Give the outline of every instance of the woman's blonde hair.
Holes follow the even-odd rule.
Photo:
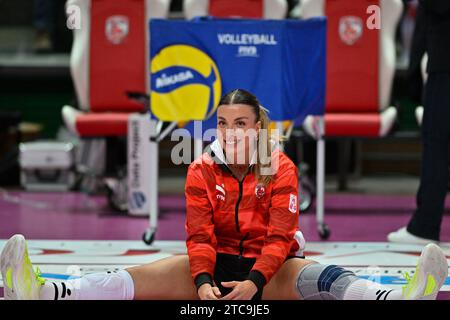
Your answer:
[[[256,146],[257,154],[257,158],[256,163],[253,168],[258,183],[266,185],[273,179],[272,160],[272,154],[273,146],[283,139],[283,137],[278,138],[271,134],[271,131],[269,127],[270,123],[270,119],[268,115],[268,111],[266,108],[262,107],[257,98],[249,92],[243,89],[236,89],[224,95],[218,105],[244,104],[252,107],[256,117],[256,122],[260,121],[260,131],[258,135]]]

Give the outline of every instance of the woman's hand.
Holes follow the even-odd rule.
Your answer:
[[[217,300],[221,297],[221,293],[218,287],[214,287],[209,284],[210,283],[206,283],[202,285],[201,285],[198,290],[198,294],[201,300]]]
[[[248,300],[252,299],[255,294],[256,294],[258,290],[256,286],[253,281],[249,280],[246,280],[241,282],[237,281],[226,282],[222,282],[223,287],[228,288],[233,288],[233,289],[228,295],[224,296],[221,300]]]

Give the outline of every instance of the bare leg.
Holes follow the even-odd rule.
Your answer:
[[[320,265],[311,260],[299,259],[295,258],[287,260],[267,285],[264,289],[262,299],[271,300],[300,300],[304,298],[300,293],[297,283],[300,274],[305,267],[314,264],[324,273],[313,272],[313,277],[307,280],[309,288],[305,291],[309,292],[308,299],[335,300],[351,299],[366,300],[376,300],[379,294],[384,295],[378,297],[385,299],[384,294],[389,295],[389,298],[401,299],[401,291],[390,290],[375,283],[367,280],[360,280],[354,293],[345,296],[346,289],[353,283],[359,280],[353,273],[340,267],[331,265]],[[338,293],[330,291],[331,285],[338,277],[333,278],[333,275],[340,275],[346,275],[348,280],[337,285],[342,289]],[[312,286],[311,281],[317,281]],[[319,286],[323,289],[319,291]],[[328,286],[328,290],[324,289]],[[318,278],[314,279],[315,275]]]
[[[311,260],[295,259],[288,259],[265,287],[261,298],[275,300],[280,299],[289,300],[306,298],[304,299],[338,300],[426,300],[434,300],[448,276],[448,266],[447,259],[441,248],[431,242],[423,249],[418,261],[414,276],[408,284],[401,289],[392,289],[380,283],[357,277],[354,273],[339,266],[318,264]]]
[[[126,270],[130,273],[133,279],[135,291],[134,299],[139,300],[149,300],[153,299],[168,300],[194,300],[199,299],[196,288],[191,276],[189,264],[189,257],[186,255],[165,258],[149,264],[133,267]]]
[[[300,271],[307,265],[315,262],[311,260],[296,258],[288,259],[279,270],[272,278],[266,286],[264,287],[262,299],[265,300],[297,300],[302,299],[297,289],[296,284],[297,279]]]

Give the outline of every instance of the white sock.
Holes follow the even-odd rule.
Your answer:
[[[344,295],[344,300],[403,300],[402,294],[402,290],[394,290],[387,287],[376,282],[371,281],[363,279],[358,279],[350,284],[346,289]]]
[[[72,284],[72,280],[63,282],[54,282],[46,281],[41,288],[40,293],[40,300],[75,300],[75,291]]]
[[[100,273],[90,274],[77,279],[73,279],[58,283],[46,281],[42,287],[40,293],[40,299],[43,300],[132,300],[134,297],[134,283],[130,274],[125,269],[117,272]]]

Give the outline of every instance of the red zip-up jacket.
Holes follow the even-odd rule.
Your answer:
[[[248,277],[261,289],[272,277],[282,265],[288,256],[295,256],[300,247],[294,237],[298,228],[298,174],[296,166],[286,155],[277,149],[272,152],[272,163],[278,163],[278,169],[272,181],[266,187],[258,183],[253,172],[248,173],[240,183],[224,162],[223,151],[217,139],[205,153],[189,166],[185,188],[187,211],[186,225],[187,237],[187,248],[190,264],[190,270],[197,288],[206,282],[212,283],[217,253],[240,255],[247,258],[256,258],[256,261]]]

